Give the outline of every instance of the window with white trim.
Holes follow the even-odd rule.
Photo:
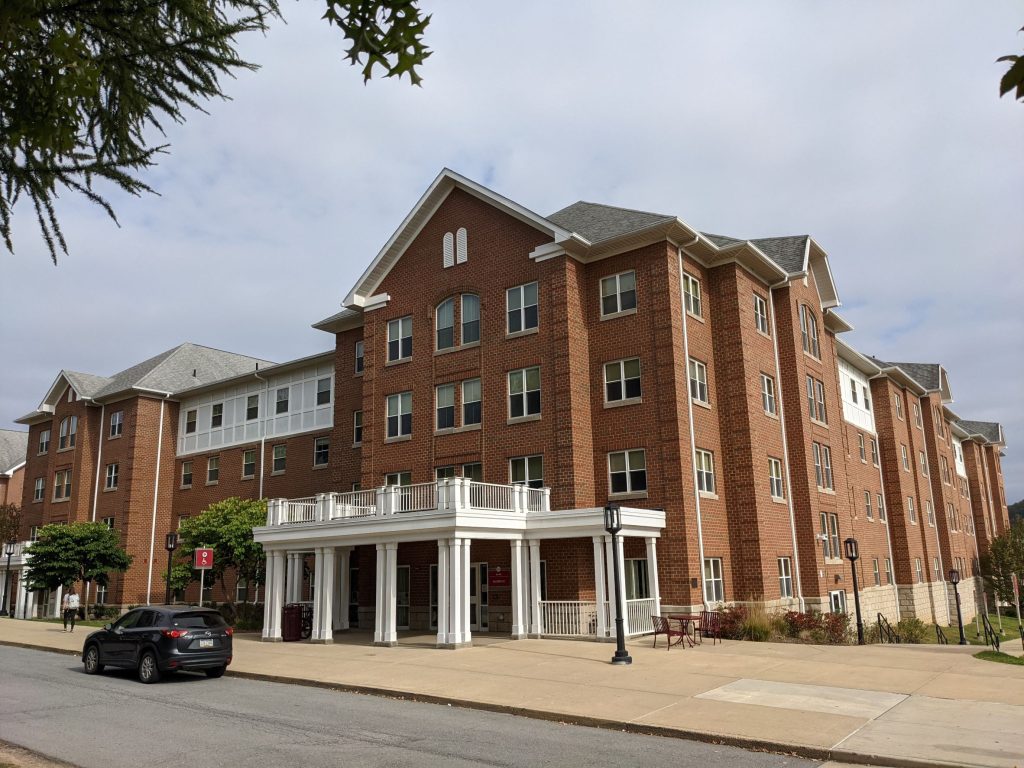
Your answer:
[[[465,345],[480,341],[480,298],[474,294],[462,294],[461,299],[460,317],[461,327],[461,344]]]
[[[814,357],[820,360],[820,351],[817,320],[815,315],[807,305],[801,303],[800,308],[800,324],[803,350]]]
[[[31,526],[29,530],[29,542],[36,542],[38,539],[38,534],[41,526]]]
[[[328,437],[320,437],[315,440],[314,447],[314,467],[326,466],[329,462],[329,446],[330,442]]]
[[[753,301],[755,321],[755,326],[758,331],[770,336],[767,306],[766,300],[756,293],[753,296]]]
[[[879,520],[882,522],[887,522],[887,517],[886,510],[884,502],[884,498],[882,494],[877,494],[876,498],[878,513]]]
[[[259,416],[259,395],[251,395],[247,397],[246,408],[246,421],[256,420]]]
[[[921,472],[924,477],[928,477],[928,467],[924,452],[919,450],[919,456],[920,462]]]
[[[363,412],[361,410],[353,412],[353,445],[361,445],[363,438]]]
[[[392,362],[411,358],[413,345],[412,332],[412,315],[388,321],[387,332],[387,361]]]
[[[761,389],[763,410],[767,413],[773,415],[777,414],[777,408],[775,382],[774,378],[767,374],[761,373]]]
[[[912,525],[917,523],[916,512],[913,496],[907,496],[907,512],[909,521]]]
[[[210,428],[218,428],[222,426],[223,422],[223,403],[212,404]]]
[[[831,451],[829,446],[814,442],[812,445],[812,453],[814,461],[816,484],[819,489],[823,489],[834,490],[833,477],[831,459]]]
[[[909,472],[911,468],[910,465],[908,450],[906,445],[901,444],[901,450],[902,462],[904,471],[908,471]]]
[[[364,340],[360,340],[354,343],[354,356],[355,364],[354,371],[357,375],[364,371]]]
[[[890,558],[885,558],[884,563],[886,579],[886,584],[893,584],[892,564]]]
[[[707,374],[707,369],[705,363],[690,358],[688,363],[689,377],[690,395],[693,400],[705,404],[709,404]]]
[[[716,491],[713,453],[709,451],[701,449],[696,449],[695,454],[696,476],[698,491],[713,495]]]
[[[512,484],[525,485],[534,488],[543,488],[543,455],[537,455],[524,457],[518,457],[510,459],[510,478]]]
[[[872,558],[872,570],[874,582],[875,586],[881,586],[881,577],[878,558]]]
[[[483,482],[482,463],[478,462],[474,462],[470,463],[466,463],[462,465],[462,477],[473,482]]]
[[[435,388],[436,414],[436,430],[453,429],[455,426],[455,384],[440,385]]]
[[[601,297],[601,316],[609,316],[636,309],[636,284],[635,271],[632,270],[603,278],[600,283]]]
[[[105,483],[104,490],[116,490],[118,486],[119,470],[119,463],[111,463],[106,466]]]
[[[72,487],[72,470],[58,470],[55,475],[54,494],[54,500],[61,500],[70,498]]]
[[[440,350],[455,348],[455,335],[454,298],[448,298],[437,306],[435,313],[436,339],[436,349]]]
[[[526,416],[539,415],[541,411],[541,380],[539,367],[533,367],[508,372],[509,408],[509,418],[514,419]]]
[[[330,404],[332,392],[331,385],[331,378],[328,377],[317,379],[316,405],[321,405]]]
[[[75,446],[78,420],[78,416],[70,416],[63,418],[60,424],[59,439],[59,449],[71,448]]]
[[[842,555],[840,547],[839,529],[838,522],[838,514],[821,512],[819,516],[821,531],[819,537],[822,541],[824,558],[826,561],[831,560],[841,559]]]
[[[922,416],[920,407],[918,402],[912,403],[914,411],[914,416],[915,426],[920,429],[922,426]]]
[[[182,462],[181,475],[181,486],[184,488],[188,488],[192,486],[193,476],[193,462],[191,460]]]
[[[809,375],[806,378],[806,390],[809,413],[810,418],[819,422],[827,424],[828,421],[825,400],[825,392],[823,382]]]
[[[777,557],[780,594],[780,598],[792,598],[794,593],[793,590],[793,579],[791,561],[790,557]]]
[[[114,530],[115,524],[115,518],[111,516],[109,517],[104,517],[101,521],[103,525],[107,527],[108,530]]]
[[[722,558],[705,558],[703,562],[703,577],[705,602],[709,604],[719,603],[724,601],[724,585],[722,563]]]
[[[684,300],[686,311],[691,314],[697,317],[702,317],[702,298],[700,281],[684,271],[683,278]]]
[[[388,396],[386,402],[386,438],[396,438],[411,435],[412,421],[412,392],[404,392]]]
[[[289,409],[290,395],[290,388],[288,387],[278,388],[276,392],[275,413],[278,415],[287,413]]]
[[[924,581],[923,571],[921,558],[917,557],[915,560],[915,567],[916,579],[918,583],[923,583]]]
[[[242,472],[242,478],[245,479],[255,477],[256,457],[256,449],[247,449],[243,451]]]
[[[208,457],[207,480],[207,484],[219,482],[219,456]]]
[[[856,381],[853,378],[849,379],[850,391],[851,397],[853,404],[858,404],[858,386]]]
[[[776,458],[769,457],[768,462],[770,491],[770,495],[776,499],[781,499],[785,498],[782,469],[782,462]]]
[[[112,413],[110,417],[109,432],[109,438],[113,438],[121,436],[123,433],[124,411],[120,410]]]
[[[38,454],[44,454],[48,452],[51,437],[51,433],[50,429],[44,429],[39,433]]]
[[[608,453],[609,480],[610,494],[616,494],[646,492],[647,488],[647,477],[645,451],[643,449]]]
[[[862,462],[866,462],[866,451],[865,438],[863,433],[858,432],[858,447],[859,457]]]
[[[388,473],[385,477],[385,485],[390,486],[407,486],[411,485],[411,472],[407,471],[399,472]]]
[[[193,409],[186,412],[185,427],[186,434],[196,433],[197,423],[197,410]]]
[[[902,401],[901,394],[898,392],[894,394],[895,411],[898,419],[903,420]]]
[[[642,397],[641,378],[641,367],[639,357],[611,362],[604,365],[605,400],[607,403],[620,402]]]
[[[481,382],[479,378],[464,380],[461,385],[462,389],[463,426],[481,424],[482,419]]]
[[[877,467],[879,465],[879,461],[878,444],[874,438],[870,438],[871,460],[873,465]]]
[[[273,447],[273,458],[272,473],[281,473],[286,471],[287,453],[287,444],[280,444]]]
[[[44,499],[45,489],[45,478],[41,477],[35,479],[34,484],[34,488],[33,501],[41,501]]]
[[[933,581],[937,582],[942,580],[941,569],[938,556],[933,557]]]
[[[647,559],[629,558],[625,560],[625,591],[627,600],[647,599],[651,598],[651,593],[649,580],[648,563]]]
[[[512,334],[526,331],[537,328],[539,323],[538,302],[538,282],[534,282],[527,284],[507,289],[506,293],[507,323],[507,333]]]
[[[864,490],[864,502],[866,519],[873,520],[874,516],[872,504],[872,495],[870,491]]]

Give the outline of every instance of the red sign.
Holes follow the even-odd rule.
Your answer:
[[[511,575],[510,571],[499,566],[496,566],[488,570],[488,587],[510,587],[511,583]]]
[[[194,568],[202,570],[213,569],[214,553],[211,548],[197,548],[194,552]]]

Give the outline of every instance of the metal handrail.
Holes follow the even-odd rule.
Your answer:
[[[1000,639],[991,624],[988,615],[982,612],[981,616],[983,628],[985,634],[986,644],[990,645],[994,651],[998,652],[1000,647]]]
[[[948,640],[945,635],[942,631],[939,625],[936,624],[934,628],[935,628],[936,638],[936,642],[941,645],[948,645]]]
[[[891,625],[883,614],[879,612],[877,615],[877,621],[879,642],[886,642],[898,644],[901,642],[899,634]]]

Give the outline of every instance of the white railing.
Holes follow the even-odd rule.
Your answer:
[[[597,607],[595,601],[540,601],[542,628],[542,634],[546,636],[572,637],[587,636],[592,637],[596,635],[597,622]]]
[[[656,601],[652,598],[638,599],[626,600],[626,612],[628,623],[628,632],[630,636],[653,633],[654,629],[651,617],[656,611]]]
[[[517,486],[509,485],[502,485],[478,482],[470,482],[470,504],[471,508],[487,510],[514,511],[514,496]]]
[[[398,487],[400,499],[399,511],[407,512],[433,510],[438,508],[437,482],[430,482]]]
[[[536,512],[547,511],[549,494],[549,489],[541,488],[534,488],[526,487],[527,497],[527,511],[532,512]]]
[[[306,497],[287,500],[282,517],[282,523],[290,523],[311,522],[316,519],[316,515],[317,501],[316,497]]]
[[[377,514],[377,489],[372,489],[334,494],[334,503],[330,519],[336,519],[373,516]]]

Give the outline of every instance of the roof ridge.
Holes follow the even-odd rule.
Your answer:
[[[547,218],[555,215],[575,205],[584,204],[634,213],[673,219],[679,217],[673,214],[658,213],[653,211],[639,209],[605,203],[600,203],[584,200],[579,200],[551,214]]]

